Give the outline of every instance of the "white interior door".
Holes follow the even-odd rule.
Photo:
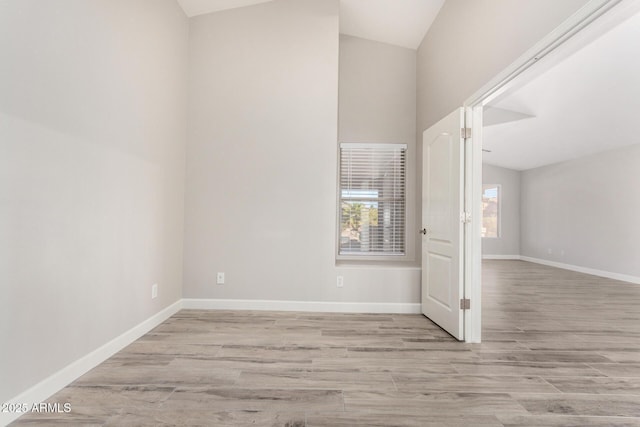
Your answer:
[[[461,307],[461,299],[463,295],[463,265],[464,235],[463,231],[464,187],[464,139],[461,131],[465,126],[464,108],[460,108],[424,132],[423,136],[422,217],[422,313],[459,340],[464,340],[464,311]]]

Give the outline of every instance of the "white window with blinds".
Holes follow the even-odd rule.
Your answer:
[[[406,252],[406,144],[384,144],[342,143],[340,147],[339,182],[339,241],[338,258],[361,257],[391,257],[404,256]]]

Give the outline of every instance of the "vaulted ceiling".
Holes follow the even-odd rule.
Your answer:
[[[631,126],[640,116],[640,42],[640,14],[637,14],[527,84],[493,102],[485,111],[484,148],[489,151],[482,155],[486,163],[518,170],[524,170],[572,159],[639,142],[628,134]],[[445,0],[340,0],[340,33],[414,49],[418,47],[441,8]],[[188,17],[224,10],[248,6],[277,0],[178,0]]]
[[[340,0],[340,33],[413,49],[417,49],[441,8],[445,0]]]
[[[418,47],[443,4],[445,0],[340,0],[340,33],[413,49]],[[269,2],[275,0],[178,0],[186,14],[190,17],[213,12]]]

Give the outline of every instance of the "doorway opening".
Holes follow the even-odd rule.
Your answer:
[[[506,217],[508,208],[506,200],[512,192],[499,182],[484,182],[493,186],[485,196],[485,206],[494,208],[494,218],[483,224],[483,149],[495,159],[501,151],[515,150],[515,157],[534,162],[556,154],[575,155],[572,148],[567,148],[562,142],[548,145],[538,156],[518,154],[519,139],[526,139],[513,133],[500,144],[494,141],[496,153],[489,146],[492,142],[483,143],[483,121],[488,127],[536,120],[535,108],[523,106],[514,94],[533,84],[548,71],[572,57],[578,57],[585,48],[627,22],[640,11],[640,3],[632,0],[591,0],[580,10],[533,47],[465,102],[459,128],[444,129],[441,125],[458,117],[457,110],[426,131],[422,140],[427,148],[432,142],[436,151],[441,147],[446,147],[447,138],[455,138],[463,148],[463,155],[452,160],[461,159],[462,186],[456,188],[455,194],[462,194],[460,211],[452,209],[453,203],[446,204],[447,209],[440,209],[441,215],[430,213],[428,195],[424,190],[428,185],[429,173],[423,174],[423,230],[429,231],[428,225],[435,218],[447,218],[442,224],[462,223],[462,238],[458,240],[443,240],[447,243],[454,242],[459,262],[447,264],[459,268],[454,276],[452,268],[441,268],[440,276],[447,278],[448,288],[430,286],[424,275],[431,274],[429,258],[442,257],[442,253],[429,254],[430,244],[423,244],[422,262],[423,266],[423,313],[428,317],[436,317],[425,298],[434,302],[431,307],[450,312],[449,320],[455,319],[452,328],[444,327],[448,332],[462,340],[472,343],[481,342],[482,332],[482,233],[488,238],[503,239],[509,235]],[[587,114],[582,116],[572,114],[575,109],[566,106],[554,111],[556,122],[571,125],[564,132],[572,138],[579,134],[573,129],[595,119]],[[459,308],[464,314],[455,317],[457,299],[450,298],[453,294],[461,296]],[[578,86],[578,92],[597,92],[588,87]],[[548,96],[553,99],[562,90],[548,91]],[[522,257],[518,241],[516,254],[507,254]],[[546,138],[554,140],[554,127]],[[559,216],[560,212],[551,211],[547,216]],[[620,121],[612,124],[624,128],[624,123]],[[566,87],[576,86],[573,78]],[[492,220],[495,224],[494,230],[488,230]],[[456,170],[449,161],[447,170]],[[566,249],[560,249],[561,256],[567,254]],[[607,188],[602,193],[611,193],[613,189]],[[583,65],[579,71],[581,75],[587,66]],[[637,93],[630,98],[640,99]],[[443,303],[443,295],[450,295]],[[522,229],[521,223],[513,229]],[[459,336],[451,330],[461,331]],[[430,164],[425,157],[422,163]],[[629,39],[637,41],[637,35]],[[558,204],[546,204],[555,208]],[[547,196],[544,192],[536,197]],[[539,168],[543,164],[533,164]],[[600,83],[606,90],[607,85]]]
[[[526,274],[538,276],[540,280],[552,280],[547,273],[559,274],[561,281],[569,274],[539,266],[549,266],[627,282],[640,283],[640,268],[638,264],[640,227],[631,214],[640,207],[640,193],[636,189],[640,176],[637,171],[640,164],[640,140],[630,137],[630,126],[640,114],[640,48],[636,42],[640,37],[640,14],[638,2],[606,2],[603,9],[595,10],[577,34],[553,48],[545,59],[534,55],[527,70],[510,79],[505,85],[474,104],[483,120],[481,188],[478,195],[481,216],[482,262],[486,281],[500,281],[500,275],[511,274],[514,280],[527,281]],[[496,308],[495,298],[503,298],[500,307],[518,303],[486,285],[486,312]],[[485,313],[488,324],[484,331],[495,335],[495,328],[504,327],[489,313]],[[555,299],[537,292],[535,280],[527,291],[530,298],[547,298],[547,305]],[[592,292],[588,286],[575,288],[566,285],[566,292]],[[590,280],[577,275],[572,281]],[[555,301],[562,300],[560,292]]]

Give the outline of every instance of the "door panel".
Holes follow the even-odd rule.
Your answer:
[[[426,273],[429,274],[429,282],[433,283],[435,281],[442,280],[442,282],[449,282],[451,279],[451,258],[445,255],[437,254],[433,252],[429,254],[429,271]],[[427,291],[429,298],[442,305],[446,309],[451,310],[451,289],[447,286],[430,286]]]
[[[461,215],[464,205],[463,177],[464,169],[464,141],[461,136],[461,130],[464,126],[464,109],[460,108],[427,130],[423,133],[423,227],[428,232],[423,236],[422,255],[422,310],[424,314],[460,341],[464,339],[464,311],[460,309],[460,300],[463,295],[463,225]]]

